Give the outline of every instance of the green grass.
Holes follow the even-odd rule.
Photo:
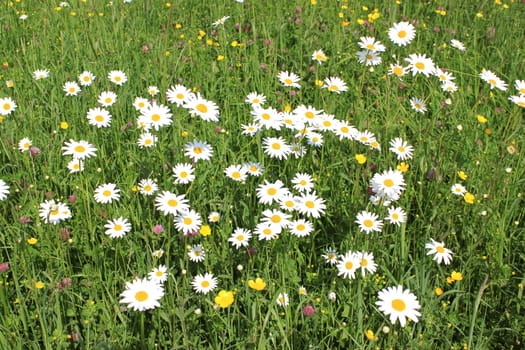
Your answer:
[[[507,99],[516,94],[514,80],[523,80],[523,2],[385,1],[367,2],[321,1],[215,2],[117,1],[73,0],[61,8],[57,3],[20,0],[0,4],[0,98],[11,97],[19,107],[0,122],[0,177],[9,187],[9,194],[0,204],[0,263],[9,262],[9,270],[0,273],[0,349],[320,349],[337,348],[380,349],[520,349],[525,339],[523,294],[525,257],[523,195],[525,173],[523,109]],[[241,134],[241,125],[252,122],[251,107],[243,99],[253,90],[266,96],[265,106],[281,111],[303,105],[321,109],[359,129],[372,131],[382,147],[379,152],[357,141],[341,140],[332,132],[323,132],[324,144],[318,148],[306,145],[306,156],[278,161],[263,152],[263,138],[280,136],[291,143],[296,130],[264,130],[252,137]],[[280,180],[290,189],[296,172],[311,174],[317,194],[326,200],[326,213],[312,222],[315,229],[309,237],[297,238],[285,230],[276,240],[264,241],[251,237],[252,256],[245,248],[235,249],[228,240],[235,227],[254,229],[269,205],[260,204],[255,193],[259,184]],[[400,162],[389,148],[389,141],[399,136],[415,147],[404,176],[407,188],[395,204],[407,212],[407,222],[398,227],[385,221],[380,233],[361,234],[355,220],[358,212],[367,210],[385,218],[388,208],[371,204],[367,190],[373,174],[396,168]],[[172,219],[154,207],[155,200],[136,191],[139,180],[153,178],[161,190],[184,194],[204,221],[213,210],[222,214],[209,236],[182,237]],[[147,97],[150,84],[161,90],[154,99],[172,109],[173,124],[152,132],[159,138],[155,147],[140,149],[136,142],[141,133],[135,120],[140,114],[131,106],[136,96]],[[144,277],[160,263],[169,267],[160,307],[141,313],[119,302],[127,282]],[[419,322],[393,323],[376,306],[380,289],[400,285],[411,290],[421,304]],[[437,78],[408,74],[401,80],[387,73],[390,65],[415,53],[426,54],[438,66],[451,72],[459,89],[453,94],[442,92]],[[376,273],[344,280],[322,256],[330,246],[342,254],[350,250],[372,252],[378,266]],[[166,91],[175,84],[183,85],[220,106],[220,122],[207,122],[166,101]],[[171,168],[178,163],[190,163],[183,146],[196,138],[213,145],[212,159],[195,163],[195,180],[189,185],[174,184]],[[70,173],[61,147],[69,140],[85,140],[97,147],[97,157],[86,159],[84,172]],[[108,108],[113,118],[110,128],[97,128],[87,123],[86,112],[97,105],[98,94],[110,90],[119,95],[116,103]],[[371,69],[356,60],[361,36],[373,36],[387,47],[380,64]],[[54,226],[39,218],[39,205],[49,198],[68,204],[73,217]],[[239,183],[224,176],[226,166],[254,161],[264,165],[264,174]],[[396,46],[388,39],[388,29],[400,21],[415,23],[416,37],[408,46]],[[443,242],[454,253],[451,265],[437,264],[424,248],[431,238]],[[62,86],[87,69],[97,77],[76,96],[65,96]],[[115,240],[104,234],[106,221],[122,216],[134,227],[125,237]],[[108,205],[94,202],[94,190],[102,183],[116,183],[121,199]],[[209,272],[218,278],[218,288],[205,295],[194,292],[191,283],[195,275]],[[314,82],[333,76],[345,80],[349,90],[338,95],[319,88]],[[509,85],[506,91],[493,89],[478,76],[484,68],[492,71]],[[276,77],[281,70],[299,74],[301,87],[292,93]],[[219,308],[213,300],[220,290],[235,291],[235,301],[227,308]],[[472,205],[449,191],[454,183],[461,183],[476,197]],[[189,261],[187,250],[196,243],[206,248],[206,259],[200,263]],[[41,153],[33,158],[18,149],[18,142],[27,136]],[[106,79],[111,70],[124,70],[129,80],[120,87]],[[429,109],[423,115],[411,109],[409,99],[421,97]],[[249,288],[247,281],[260,276],[268,285],[261,292]],[[322,48],[329,60],[318,65],[310,55]],[[281,308],[275,300],[280,292],[289,294],[290,304]],[[31,74],[38,69],[49,69],[49,78],[36,81]],[[464,53],[450,46],[450,39],[462,40],[467,49]],[[446,283],[453,271],[461,272],[463,280]],[[304,317],[302,308],[312,304],[316,314]],[[376,9],[380,16],[370,24],[362,24]],[[231,16],[222,26],[211,25],[222,16]],[[162,235],[151,232],[156,223],[164,226]],[[366,155],[366,164],[357,163],[355,154]],[[160,259],[151,255],[158,248],[166,251]],[[457,172],[463,171],[469,176],[462,181]],[[301,285],[308,294],[299,295]],[[335,291],[336,301],[327,296]]]

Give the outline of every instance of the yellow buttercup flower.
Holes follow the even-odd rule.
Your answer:
[[[233,304],[234,300],[234,295],[232,291],[221,290],[214,300],[216,304],[217,304],[222,308],[226,308]]]
[[[263,279],[259,278],[256,278],[256,280],[249,280],[248,282],[248,286],[252,289],[256,289],[254,290],[260,291],[264,290],[266,286],[266,284]]]

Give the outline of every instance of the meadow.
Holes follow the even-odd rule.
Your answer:
[[[525,104],[524,0],[459,1],[235,0],[224,1],[100,0],[41,1],[15,0],[0,3],[0,314],[0,349],[521,349],[525,340],[525,233],[524,224],[525,156],[524,112]]]

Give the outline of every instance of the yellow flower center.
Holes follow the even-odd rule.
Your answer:
[[[161,118],[162,117],[158,114],[154,114],[151,116],[151,120],[155,122],[158,122]]]
[[[9,110],[11,107],[12,106],[8,103],[6,103],[3,105],[3,109],[5,110]]]
[[[489,79],[489,84],[493,86],[497,85],[496,84],[496,81],[493,79]]]
[[[104,117],[100,115],[95,116],[94,120],[98,122],[102,122],[104,121]]]
[[[178,206],[178,201],[174,199],[170,199],[170,201],[169,199],[167,203],[169,205],[167,206],[174,207]]]
[[[393,73],[397,76],[402,76],[403,74],[403,69],[404,68],[400,67],[397,66],[392,69]]]
[[[274,196],[277,192],[278,191],[274,188],[269,188],[267,191],[268,194],[272,196]]]
[[[394,185],[394,181],[390,179],[385,179],[384,182],[383,182],[386,187],[392,187]]]
[[[309,111],[308,110],[305,114],[305,117],[309,119],[311,119],[315,118],[315,114],[313,112]]]
[[[112,98],[108,97],[106,97],[104,101],[108,104],[112,102]]]
[[[348,270],[352,269],[353,267],[353,263],[351,261],[347,261],[345,264],[345,268]]]
[[[241,176],[240,172],[236,171],[232,173],[232,177],[235,179],[240,179],[241,177]]]
[[[185,178],[188,177],[188,173],[186,171],[182,171],[179,175],[181,178]]]
[[[416,68],[420,70],[424,70],[425,68],[425,66],[423,62],[417,62],[415,65]]]
[[[330,85],[328,88],[328,90],[334,92],[332,91],[337,91],[339,90],[338,86],[333,84],[334,85]]]
[[[400,299],[393,299],[391,303],[392,308],[397,311],[400,312],[404,311],[406,309],[406,305],[404,301]]]
[[[193,221],[191,218],[187,217],[183,219],[183,221],[185,225],[191,225]]]
[[[178,93],[176,96],[176,98],[181,100],[184,99],[184,95],[182,93]]]
[[[305,230],[306,226],[303,224],[301,223],[297,225],[296,228],[297,230],[301,231]]]
[[[392,219],[397,220],[398,220],[399,216],[397,213],[394,213],[391,215]]]
[[[271,116],[267,113],[263,113],[261,116],[262,119],[266,120],[270,120]]]
[[[278,223],[281,221],[281,217],[279,215],[275,214],[273,216],[272,214],[271,220],[272,222],[277,224]]]
[[[240,242],[244,240],[244,235],[240,234],[237,236],[237,240]]]
[[[135,299],[140,302],[143,302],[147,300],[148,298],[149,297],[147,292],[145,291],[140,291],[135,294]]]
[[[340,131],[343,133],[347,133],[349,132],[349,128],[345,126],[341,127]]]
[[[266,235],[270,235],[272,234],[272,230],[270,228],[266,228],[263,230],[263,234]]]
[[[405,148],[402,146],[400,146],[397,148],[399,152],[404,153],[405,152]]]
[[[288,85],[292,85],[293,83],[293,82],[290,78],[286,78],[284,81],[285,84]]]
[[[363,221],[363,225],[369,228],[373,227],[374,223],[372,220],[368,219],[367,219]]]
[[[208,286],[210,285],[209,281],[205,280],[203,282],[202,280],[201,287],[204,288],[210,287]]]
[[[305,206],[310,209],[314,208],[315,207],[315,203],[313,201],[309,200],[305,202]]]
[[[151,145],[152,143],[152,139],[149,138],[145,140],[144,143],[146,145]]]
[[[117,231],[123,230],[121,229],[123,228],[122,225],[118,224],[117,224],[114,226],[114,230]]]
[[[208,107],[204,104],[201,103],[197,105],[196,108],[199,112],[203,113],[207,113],[208,111]]]
[[[71,87],[68,89],[70,93],[74,93],[76,90],[76,88],[75,87]]]
[[[401,37],[401,39],[406,37],[407,36],[407,32],[403,30],[400,30],[397,34],[400,39]]]
[[[442,254],[446,251],[445,250],[443,246],[437,246],[436,249],[437,252],[441,254]]]
[[[201,147],[194,147],[193,151],[194,151],[195,154],[201,154],[203,151]]]
[[[104,190],[102,194],[103,194],[103,196],[107,197],[111,196],[111,191],[109,190]]]
[[[272,146],[273,149],[278,150],[282,147],[281,146],[279,143],[273,143]]]

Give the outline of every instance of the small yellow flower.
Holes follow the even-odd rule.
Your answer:
[[[169,55],[171,54],[170,51],[165,51],[164,56],[165,54],[165,57],[171,56]]]
[[[484,131],[486,135],[491,135],[492,133],[491,129],[490,128],[486,128]]]
[[[316,5],[317,4],[317,0],[311,0],[311,5]]]
[[[135,185],[133,185],[131,189],[133,193],[134,192],[137,192],[139,190],[139,186]]]
[[[35,286],[37,289],[41,289],[44,288],[45,284],[41,281],[37,281],[35,284]]]
[[[179,23],[176,23],[175,26],[176,29],[181,29],[182,27],[183,26]]]
[[[221,55],[218,55],[217,58],[218,61],[221,61],[225,59],[225,56]]]
[[[166,7],[170,7],[173,5],[169,2],[166,2]]]
[[[374,340],[374,332],[370,329],[365,332],[365,334],[366,338],[370,341]]]
[[[438,286],[435,290],[435,294],[438,296],[441,296],[443,293],[443,289],[439,287]]]
[[[206,41],[206,45],[211,46],[213,45],[213,40],[211,39],[207,39]]]
[[[477,119],[479,123],[483,124],[487,123],[488,119],[487,121],[487,118],[482,115],[477,115]]]
[[[202,225],[199,231],[199,233],[203,236],[209,236],[211,233],[211,229],[209,225]]]
[[[68,124],[66,121],[62,121],[60,124],[60,128],[65,130],[66,129],[67,129],[69,125]]]
[[[436,13],[440,15],[445,16],[447,12],[445,12],[447,11],[443,9],[439,9],[435,11],[437,12]]]
[[[233,47],[237,47],[239,44],[237,40],[233,40],[231,43],[232,48]]]
[[[36,238],[32,237],[27,240],[28,244],[33,245],[37,244],[38,240]]]
[[[289,104],[287,104],[286,106],[285,104],[284,111],[288,113],[289,112],[291,112],[292,108],[293,107]]]
[[[468,175],[463,171],[458,171],[457,175],[463,180],[466,180],[468,177]]]
[[[409,169],[409,164],[405,162],[401,162],[398,166],[397,164],[397,170],[401,171],[402,172],[407,172]]]
[[[182,137],[188,137],[189,136],[189,132],[185,131],[182,131],[181,134]]]
[[[483,13],[482,12],[478,12],[476,15],[477,18],[482,18],[483,17]]]
[[[217,304],[222,308],[226,308],[230,306],[234,301],[234,295],[232,291],[221,290],[215,298],[214,300],[216,304]]]
[[[325,83],[321,80],[315,80],[315,85],[319,87],[322,87],[324,84]]]
[[[464,278],[463,277],[461,272],[454,271],[452,272],[450,277],[455,281],[460,281]]]
[[[464,198],[463,196],[465,202],[469,204],[473,204],[475,199],[475,197],[472,193],[468,192],[466,194],[465,192]]]
[[[254,280],[249,280],[248,282],[248,286],[252,289],[256,289],[254,290],[260,291],[264,290],[266,286],[266,284],[263,279],[259,278],[256,278],[254,282]]]
[[[357,23],[361,25],[362,25],[366,22],[362,19],[357,19]]]
[[[12,80],[8,80],[6,81],[6,85],[9,89],[10,88],[14,87],[14,82]]]
[[[451,277],[447,277],[446,280],[448,284],[450,284],[454,283],[454,279]]]
[[[355,158],[359,164],[363,164],[366,163],[367,159],[365,155],[363,154],[357,154],[356,153]]]

